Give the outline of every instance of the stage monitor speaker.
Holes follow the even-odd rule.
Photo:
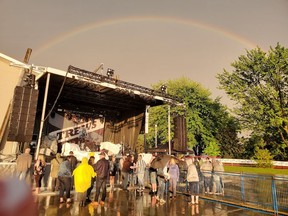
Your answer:
[[[174,126],[174,144],[173,149],[177,151],[186,152],[187,150],[187,133],[186,118],[182,116],[177,116],[173,118]]]
[[[30,142],[32,139],[35,121],[37,104],[38,100],[38,90],[32,89],[34,88],[17,86],[15,87],[13,101],[12,110],[9,128],[8,136],[7,140],[9,141],[26,142]]]

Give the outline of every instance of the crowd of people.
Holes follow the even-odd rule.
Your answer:
[[[171,199],[175,199],[177,195],[177,186],[180,180],[186,182],[190,205],[198,204],[199,200],[199,193],[212,194],[223,194],[224,188],[221,174],[224,170],[220,160],[211,160],[208,156],[203,159],[192,156],[187,156],[181,159],[171,156],[167,161],[161,163],[156,166],[155,160],[159,160],[156,154],[152,156],[151,160],[148,162],[143,159],[143,154],[134,155],[130,154],[118,158],[114,155],[108,157],[104,150],[99,153],[100,160],[96,161],[94,155],[89,158],[84,157],[80,163],[71,151],[68,156],[62,158],[59,153],[50,161],[51,166],[49,175],[51,180],[51,192],[59,191],[60,203],[72,203],[71,191],[75,190],[75,195],[73,198],[73,202],[83,206],[90,202],[93,207],[100,205],[104,205],[107,195],[107,187],[109,186],[111,193],[116,187],[126,191],[133,189],[142,194],[146,188],[150,189],[149,193],[156,199],[159,204],[163,204],[166,202],[165,195],[165,190]],[[18,178],[22,180],[26,179],[29,175],[29,170],[32,165],[32,158],[28,147],[23,154],[19,156],[16,162],[16,166]],[[33,173],[36,194],[40,193],[42,180],[46,171],[46,163],[44,155],[39,155],[34,164]],[[179,161],[185,164],[184,169],[179,167]],[[94,197],[91,197],[91,191],[95,189]]]

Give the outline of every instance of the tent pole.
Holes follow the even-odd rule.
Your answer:
[[[168,154],[171,155],[171,137],[170,130],[171,126],[170,121],[170,105],[168,105],[168,140],[169,150]]]
[[[46,107],[48,93],[50,80],[50,73],[48,73],[47,76],[45,90],[44,99],[43,103],[41,119],[40,128],[38,136],[37,149],[36,148],[35,160],[37,160],[39,153],[40,146],[42,137],[42,133],[44,122]]]

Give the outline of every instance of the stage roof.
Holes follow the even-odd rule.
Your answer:
[[[35,67],[32,69],[38,72],[42,70],[36,77],[37,82],[38,80],[39,95],[38,99],[41,105],[43,102],[44,94],[46,86],[47,74],[50,73],[50,80],[48,89],[47,106],[46,110],[63,111],[73,114],[90,117],[103,117],[120,120],[128,115],[142,112],[145,111],[146,104],[152,107],[165,104],[181,105],[179,100],[170,96],[164,92],[154,90],[120,80],[115,78],[84,70],[73,66],[69,66],[67,71],[63,71],[51,68],[39,67]],[[38,110],[43,108],[38,106]]]

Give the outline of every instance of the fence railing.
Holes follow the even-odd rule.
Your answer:
[[[203,186],[203,178],[200,182],[200,197],[211,199],[217,201],[225,202],[231,204],[243,207],[244,208],[249,208],[279,215],[288,215],[288,176],[265,175],[255,174],[239,173],[215,172],[214,176],[215,175],[221,176],[220,177],[223,188],[222,193],[215,193],[215,180],[213,180],[213,174],[211,182],[212,186],[212,192],[209,194],[204,193]],[[186,174],[185,171],[182,171],[180,180],[177,186],[177,190],[185,194],[189,194],[188,188],[185,179]]]
[[[221,178],[221,182],[223,186],[223,193],[215,194],[215,182],[212,177],[212,194],[205,194],[203,188],[203,178],[200,182],[200,197],[208,199],[231,204],[245,208],[249,208],[277,215],[288,215],[288,176],[265,175],[255,174],[239,173],[215,172],[215,175],[219,175]],[[0,163],[0,177],[12,175],[16,173],[15,168],[15,163]],[[180,178],[177,187],[177,191],[187,195],[189,194],[186,180],[186,171],[181,171]],[[45,181],[45,185],[47,185],[50,169],[47,170]]]

